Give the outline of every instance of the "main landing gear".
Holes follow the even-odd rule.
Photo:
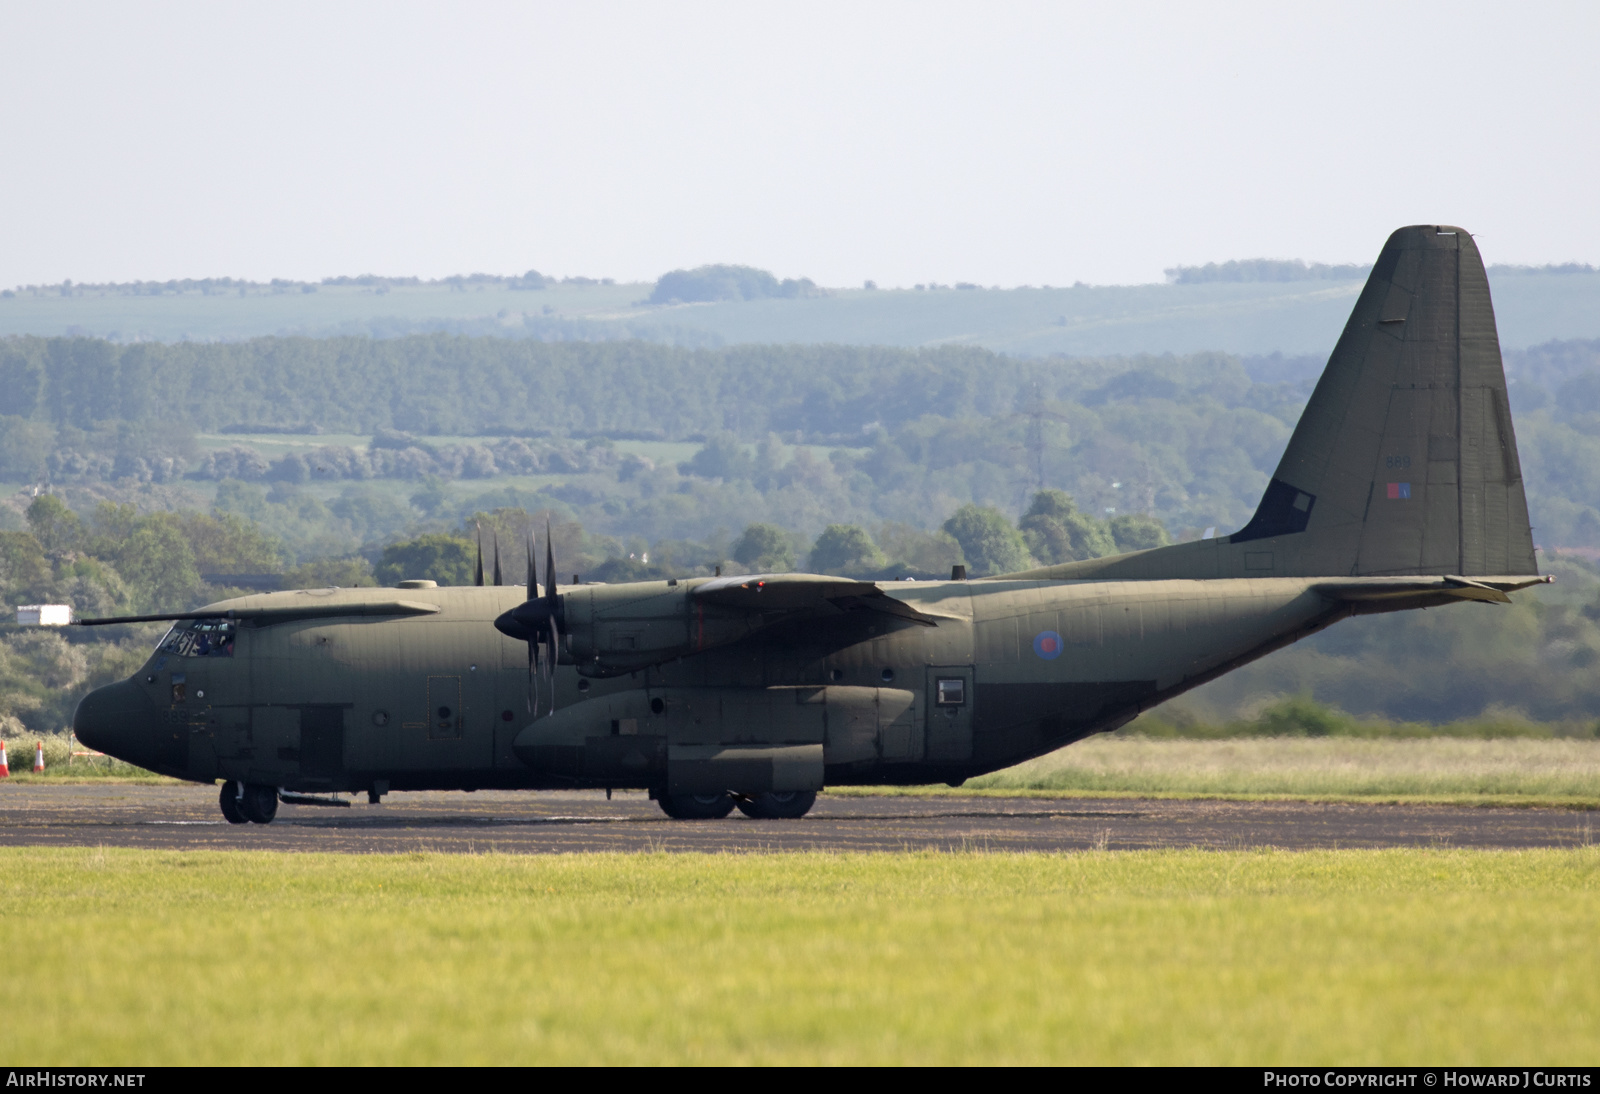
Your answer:
[[[673,795],[658,791],[654,795],[662,811],[673,819],[720,819],[728,816],[735,806],[747,817],[759,819],[792,819],[804,816],[814,805],[816,797],[815,791],[771,791],[747,794],[736,794],[725,792]]]
[[[811,809],[816,800],[816,791],[772,791],[740,796],[734,801],[739,810],[748,817],[759,819],[794,819],[802,817]]]
[[[658,805],[666,815],[674,819],[720,819],[726,817],[734,807],[734,798],[727,792],[673,795],[662,793],[657,796]]]
[[[275,817],[278,805],[278,791],[275,787],[257,784],[241,784],[236,781],[226,781],[222,785],[219,797],[219,805],[226,820],[232,824],[243,824],[249,822],[268,825]]]

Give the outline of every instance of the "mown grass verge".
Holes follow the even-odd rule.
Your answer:
[[[1484,808],[1555,809],[1586,811],[1600,811],[1600,801],[1588,798],[1461,794],[1414,795],[1400,794],[1386,795],[1161,791],[1080,790],[974,787],[969,784],[956,787],[941,784],[928,786],[864,786],[830,787],[825,791],[829,796],[867,798],[986,799],[1021,799],[1055,801],[1129,800],[1163,801],[1296,802],[1374,805],[1430,805]]]
[[[1600,1059],[1600,942],[1593,929],[1600,851],[1094,852],[1080,854],[369,856],[30,848],[0,850],[0,911],[15,945],[0,991],[0,1057],[19,1064],[304,1063],[1364,1063],[1593,1063]]]
[[[1295,737],[1214,739],[1165,739],[1121,734],[1089,739],[1021,765],[967,781],[963,789],[1135,795],[1262,796],[1589,806],[1600,806],[1600,741],[1571,738],[1419,738]]]
[[[1409,722],[1377,717],[1357,717],[1301,694],[1274,699],[1261,706],[1253,717],[1211,722],[1202,721],[1181,705],[1158,707],[1140,716],[1118,735],[1167,739],[1197,739],[1212,740],[1257,737],[1350,737],[1372,739],[1600,739],[1600,723],[1595,720],[1537,721],[1516,710],[1490,708],[1477,717],[1448,722]]]

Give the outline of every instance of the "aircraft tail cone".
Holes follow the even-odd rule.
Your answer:
[[[36,741],[36,750],[33,768],[34,773],[43,773],[45,770],[45,763],[42,745],[42,741]]]
[[[8,778],[10,774],[6,749],[5,742],[0,739],[0,778]]]

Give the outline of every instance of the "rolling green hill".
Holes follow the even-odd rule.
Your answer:
[[[901,346],[969,345],[1017,355],[1113,355],[1217,350],[1239,354],[1324,354],[1330,349],[1361,286],[1360,278],[1282,281],[1206,281],[1124,286],[884,289],[830,289],[817,295],[650,306],[651,285],[548,282],[542,289],[518,288],[518,279],[471,278],[412,284],[286,284],[197,288],[52,286],[27,288],[0,295],[0,335],[85,335],[121,341],[237,340],[268,335],[360,335],[382,337],[435,331],[548,341],[640,339],[686,346],[780,343]],[[1600,270],[1490,268],[1503,344],[1530,347],[1553,339],[1600,338]]]

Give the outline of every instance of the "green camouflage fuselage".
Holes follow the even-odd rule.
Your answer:
[[[1540,582],[1486,271],[1471,236],[1450,225],[1412,225],[1390,235],[1251,520],[1232,535],[974,581],[875,584],[806,573],[570,587],[538,593],[515,587],[312,590],[243,598],[199,612],[81,621],[92,626],[159,618],[180,620],[176,634],[135,678],[90,693],[74,718],[80,739],[115,755],[183,778],[230,780],[275,807],[274,787],[304,790],[580,786],[649,787],[682,816],[681,798],[814,791],[829,783],[961,781],[1124,723],[1146,708],[1350,615],[1436,606],[1464,600],[1506,604],[1510,592]],[[552,678],[530,672],[530,656],[561,657]],[[547,537],[546,577],[557,570]]]
[[[1316,593],[1310,578],[1233,580],[1107,581],[995,580],[883,584],[884,591],[938,619],[925,627],[887,616],[865,624],[851,614],[779,625],[750,638],[609,678],[585,678],[569,665],[555,672],[555,696],[540,694],[537,718],[528,710],[527,646],[495,631],[491,620],[524,599],[521,587],[407,589],[406,598],[439,606],[438,614],[403,618],[335,618],[239,627],[232,656],[179,656],[158,651],[131,681],[167,723],[158,747],[140,757],[157,771],[197,780],[224,778],[304,790],[664,785],[679,751],[734,750],[727,760],[807,764],[807,753],[819,749],[828,784],[954,781],[1011,764],[1129,720],[1141,710],[1347,615],[1348,607]],[[393,590],[315,590],[247,597],[213,607],[247,609],[315,599],[327,606],[393,597]],[[561,587],[563,596],[634,593],[645,602],[667,590],[656,584]]]

